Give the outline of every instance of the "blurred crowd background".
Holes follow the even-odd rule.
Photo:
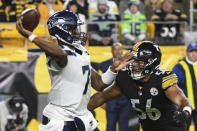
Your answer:
[[[16,31],[14,23],[20,15],[23,10],[30,8],[35,8],[39,11],[40,15],[40,24],[34,32],[39,36],[48,39],[49,37],[47,29],[46,23],[48,19],[54,12],[65,9],[70,10],[78,14],[81,20],[85,22],[85,25],[81,27],[81,31],[82,31],[88,34],[88,40],[87,45],[92,46],[111,46],[115,42],[120,42],[127,46],[132,46],[136,42],[143,40],[150,40],[154,41],[160,45],[183,45],[186,43],[197,40],[193,37],[196,35],[197,25],[196,26],[197,17],[197,0],[97,0],[29,0],[0,0],[0,39],[1,47],[27,47],[31,48],[36,46],[24,40]]]

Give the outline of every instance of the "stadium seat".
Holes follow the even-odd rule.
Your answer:
[[[24,39],[24,37],[20,35],[16,29],[16,27],[15,23],[10,23],[12,24],[0,24],[0,28],[4,28],[6,30],[2,30],[0,33],[0,42],[3,46],[3,48],[7,48],[20,47],[26,47],[33,48],[37,47],[36,45],[30,42],[26,39]],[[34,31],[35,34],[42,38],[47,38],[49,36],[48,33],[47,27],[46,24],[39,24],[35,30]]]

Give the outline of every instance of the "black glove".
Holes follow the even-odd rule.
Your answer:
[[[182,126],[186,123],[188,125],[190,119],[190,115],[189,112],[185,111],[177,111],[175,112],[174,112],[173,116],[174,122],[175,122],[177,126]]]

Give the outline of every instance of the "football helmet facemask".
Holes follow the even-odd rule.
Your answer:
[[[133,62],[128,65],[127,68],[129,75],[133,78],[131,79],[137,80],[141,79],[148,75],[152,74],[154,71],[155,70],[159,68],[161,59],[161,52],[159,47],[155,43],[148,41],[144,41],[137,43],[134,47],[132,52],[134,55],[132,59],[133,59]]]
[[[48,27],[49,33],[51,36],[56,38],[57,40],[70,45],[74,46],[78,46],[78,44],[80,44],[85,45],[85,41],[82,40],[85,39],[81,37],[87,36],[83,34],[85,34],[86,33],[80,32],[80,28],[79,26],[84,24],[78,17],[78,16],[71,11],[67,10],[63,10],[58,12],[57,12],[50,17],[47,23]]]

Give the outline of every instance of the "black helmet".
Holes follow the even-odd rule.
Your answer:
[[[158,69],[160,65],[161,59],[161,52],[159,46],[154,43],[150,41],[143,41],[141,42],[140,42],[135,45],[134,46],[132,53],[134,54],[133,59],[139,60],[140,61],[144,61],[145,63],[145,65],[143,69],[142,70],[141,74],[137,76],[134,75],[132,71],[133,65],[131,62],[127,67],[128,72],[131,77],[136,80],[138,80],[146,76],[147,75],[152,74],[154,70]]]

